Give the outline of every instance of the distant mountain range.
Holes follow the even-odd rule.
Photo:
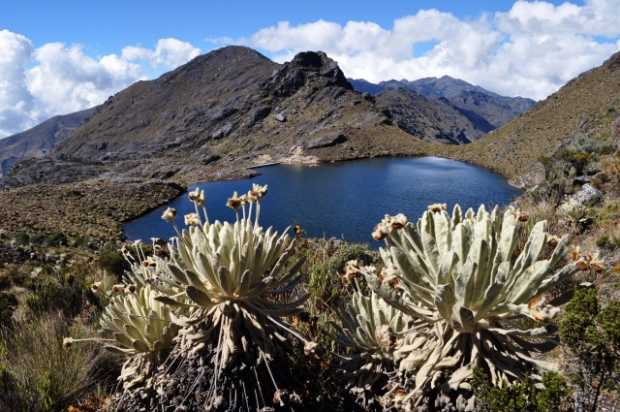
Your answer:
[[[534,100],[520,97],[506,97],[447,75],[439,78],[431,77],[413,81],[403,80],[391,80],[374,84],[362,79],[349,79],[356,90],[374,95],[384,108],[389,109],[393,101],[399,102],[393,116],[399,125],[412,134],[420,133],[428,137],[434,136],[456,143],[464,143],[472,141],[506,123],[530,109],[536,103]],[[416,116],[417,110],[412,108],[414,100],[416,107],[424,107],[434,115],[429,118]],[[407,105],[407,100],[413,103]],[[429,122],[433,127],[428,127]]]
[[[73,130],[86,122],[95,112],[97,108],[91,108],[86,110],[66,115],[55,116],[32,128],[25,131],[0,140],[0,178],[8,173],[15,163],[25,158],[30,158],[41,157],[47,154],[55,147],[70,135]]]
[[[273,161],[339,160],[380,155],[415,153],[418,142],[468,143],[521,113],[535,103],[527,99],[503,97],[462,81],[446,77],[413,81],[389,81],[376,85],[360,80],[348,81],[337,64],[322,52],[303,52],[286,64],[278,64],[250,48],[230,46],[200,56],[155,80],[138,82],[113,96],[96,109],[53,118],[30,130],[0,141],[2,169],[6,183],[20,185],[41,182],[68,182],[106,174],[156,178],[191,176],[213,163],[232,168],[230,161],[234,159]]]

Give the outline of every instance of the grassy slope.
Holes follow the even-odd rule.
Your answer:
[[[538,104],[531,110],[473,144],[456,147],[431,147],[429,152],[475,163],[496,171],[509,178],[513,178],[527,174],[541,157],[550,155],[561,143],[563,139],[580,132],[603,139],[611,138],[611,122],[620,115],[620,53],[616,53],[602,66],[584,73]]]

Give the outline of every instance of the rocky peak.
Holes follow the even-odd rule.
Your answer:
[[[349,90],[354,90],[335,61],[322,52],[307,51],[299,53],[289,62],[281,66],[262,87],[271,91],[274,95],[283,97],[290,96],[306,85],[311,83],[315,87],[322,87],[337,86]]]

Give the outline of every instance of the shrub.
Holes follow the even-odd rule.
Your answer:
[[[366,246],[358,244],[351,244],[339,241],[335,243],[331,241],[320,239],[308,245],[301,256],[307,261],[306,266],[308,274],[308,280],[307,284],[309,295],[310,307],[317,312],[324,310],[337,299],[346,297],[350,292],[344,290],[340,275],[344,272],[346,263],[350,261],[357,261],[361,264],[366,265],[373,263],[376,259],[376,252],[371,252]]]
[[[611,302],[607,307],[601,307],[597,295],[596,288],[578,289],[574,296],[568,304],[564,315],[560,323],[560,337],[567,350],[569,356],[568,371],[572,381],[576,388],[576,401],[578,410],[596,411],[601,393],[605,389],[617,390],[613,386],[618,377],[618,370],[620,351],[620,302]]]
[[[574,166],[578,174],[582,174],[585,166],[593,160],[593,154],[588,151],[582,151],[571,149],[566,149],[559,154],[559,158],[570,163]]]
[[[33,283],[32,290],[25,301],[32,312],[38,315],[52,311],[62,311],[66,316],[71,317],[77,315],[82,309],[85,299],[86,286],[83,278],[65,274],[48,274],[50,275],[40,276],[37,282]]]
[[[123,273],[129,268],[127,263],[125,259],[121,253],[116,249],[115,245],[111,244],[106,244],[103,249],[102,249],[98,258],[98,265],[104,270],[111,274],[117,276],[119,279]]]
[[[3,328],[11,326],[12,320],[12,316],[18,304],[18,302],[14,294],[6,292],[0,292],[0,328]]]
[[[533,381],[528,378],[516,382],[511,385],[504,383],[499,386],[493,386],[487,374],[481,369],[476,369],[472,383],[473,391],[476,398],[477,410],[484,412],[557,412],[570,410],[570,392],[567,384],[559,374],[552,372],[545,373],[542,378],[543,388],[537,388]]]

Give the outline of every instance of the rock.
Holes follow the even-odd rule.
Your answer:
[[[285,122],[287,120],[286,116],[282,113],[277,113],[275,116],[275,120],[276,120],[280,122]]]
[[[233,127],[231,123],[227,123],[221,127],[217,129],[211,134],[211,138],[216,139],[220,139],[225,137],[232,131]]]
[[[344,134],[339,133],[339,134],[324,136],[315,138],[306,143],[305,146],[308,149],[313,149],[333,146],[339,144],[346,142],[348,140]]]
[[[221,159],[221,156],[214,154],[206,154],[198,159],[203,165],[207,165]]]
[[[264,106],[256,108],[250,113],[250,121],[249,126],[252,126],[257,123],[261,121],[269,115],[271,111],[271,107],[267,106]]]
[[[588,206],[592,205],[596,203],[601,200],[602,196],[601,191],[595,188],[589,184],[584,184],[581,189],[573,195],[571,199],[581,205]]]
[[[600,201],[602,198],[602,192],[594,187],[588,183],[586,183],[564,203],[559,207],[560,212],[568,213],[574,210],[579,207],[585,207],[593,205]]]

